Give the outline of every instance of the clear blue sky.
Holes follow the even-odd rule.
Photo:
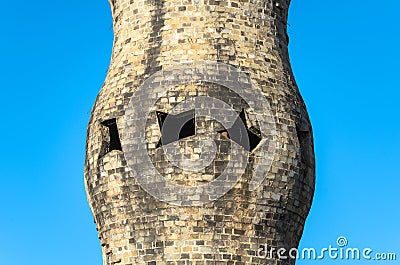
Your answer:
[[[0,112],[3,118],[0,124],[1,145],[0,160],[0,204],[1,208],[0,229],[0,265],[101,265],[101,254],[97,234],[86,200],[83,183],[83,168],[86,127],[92,105],[105,77],[111,52],[112,38],[110,11],[106,0],[34,1],[2,1],[1,16]],[[397,252],[400,260],[400,175],[398,166],[400,162],[399,84],[400,0],[377,1],[367,0],[293,0],[290,12],[290,25],[289,29],[291,58],[295,75],[309,111],[314,129],[317,164],[317,188],[314,202],[301,243],[303,247],[324,247],[335,244],[336,238],[341,235],[348,237],[350,247],[372,247],[377,251]],[[297,264],[362,264],[367,262],[302,261]]]

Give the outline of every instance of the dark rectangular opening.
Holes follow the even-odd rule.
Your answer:
[[[120,140],[118,128],[116,120],[116,118],[112,118],[114,119],[107,120],[102,122],[101,124],[107,128],[108,135],[105,136],[103,141],[103,145],[102,152],[101,156],[103,156],[110,152],[114,150],[122,151],[121,141]]]

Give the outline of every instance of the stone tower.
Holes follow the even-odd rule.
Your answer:
[[[110,0],[115,35],[111,61],[107,77],[94,105],[88,128],[85,170],[85,186],[101,244],[104,265],[165,264],[295,264],[292,258],[283,259],[273,255],[265,259],[258,255],[261,246],[267,246],[267,250],[283,248],[288,250],[298,246],[314,194],[315,170],[312,131],[306,109],[292,73],[288,53],[287,17],[290,0]],[[176,85],[165,90],[161,85],[153,90],[145,88],[149,78],[161,84],[171,73],[180,78],[187,76],[186,83],[167,83]],[[196,107],[202,114],[183,108],[180,104],[192,98],[213,98],[217,101],[200,102]],[[209,77],[215,75],[229,85],[197,78],[204,72]],[[148,107],[148,113],[142,128],[136,114]],[[228,183],[230,188],[217,196],[211,192]],[[144,185],[151,177],[150,172],[156,172],[161,177]],[[194,187],[193,193],[185,194],[182,187]],[[251,188],[251,180],[259,176],[259,184]],[[267,157],[272,158],[259,167],[254,166]],[[201,189],[211,183],[217,184],[218,188]],[[246,156],[237,156],[231,150],[240,150]],[[148,170],[147,161],[154,167],[155,171]],[[172,183],[179,185],[178,189],[167,187]],[[223,112],[229,105],[236,114],[231,111]],[[196,70],[184,71],[194,65]],[[160,179],[168,181],[168,185],[159,182]],[[238,84],[239,90],[230,88]],[[234,73],[243,73],[243,78]],[[240,177],[232,180],[234,174]],[[247,87],[252,82],[256,85]]]

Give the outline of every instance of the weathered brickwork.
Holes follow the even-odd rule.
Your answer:
[[[257,250],[266,243],[269,247],[290,249],[298,246],[313,197],[315,180],[315,170],[312,131],[306,109],[293,76],[288,55],[288,39],[286,28],[289,0],[142,0],[110,0],[115,36],[111,61],[107,77],[95,103],[88,128],[85,170],[85,184],[90,205],[99,235],[103,254],[104,265],[119,264],[123,265],[144,264],[204,265],[219,264],[294,264],[294,260],[264,259],[257,257]],[[174,206],[156,199],[143,190],[128,167],[121,145],[125,110],[133,94],[146,79],[161,69],[167,69],[174,64],[205,60],[222,62],[235,67],[249,75],[258,85],[269,104],[276,123],[277,140],[275,157],[271,169],[265,171],[265,181],[254,191],[250,191],[248,186],[252,173],[252,166],[259,157],[257,146],[249,151],[249,163],[241,180],[224,196],[203,206]],[[159,142],[161,135],[157,113],[168,113],[179,103],[196,96],[208,96],[217,98],[234,107],[238,114],[243,110],[247,116],[246,126],[253,128],[256,135],[259,126],[245,101],[228,89],[212,83],[179,85],[158,100],[148,120],[145,133],[149,155],[157,170],[167,179],[183,185],[196,186],[212,181],[222,172],[230,158],[229,154],[231,141],[221,133],[222,125],[211,119],[195,119],[196,135],[182,139],[179,144],[182,151],[195,160],[200,158],[199,138],[207,136],[215,141],[218,151],[214,160],[201,172],[186,172],[169,164]]]

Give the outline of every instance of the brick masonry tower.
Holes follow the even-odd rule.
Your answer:
[[[292,73],[288,53],[287,17],[290,0],[110,0],[115,38],[108,74],[94,106],[88,127],[85,169],[85,186],[101,244],[104,265],[165,264],[295,264],[295,259],[280,259],[275,254],[265,259],[259,255],[263,247],[288,250],[298,246],[314,194],[315,170],[312,131],[306,109]],[[177,85],[165,91],[159,90],[153,105],[143,86],[149,78],[162,71],[169,71],[190,76],[193,72],[182,74],[175,66],[194,62],[207,62],[200,72],[215,73],[233,86],[238,83],[231,80],[233,69],[237,69],[256,84],[257,88],[245,88],[242,94],[226,86],[210,82],[195,81]],[[143,147],[152,165],[164,179],[181,187],[202,187],[223,176],[216,186],[231,183],[233,174],[240,175],[231,188],[219,196],[210,195],[209,190],[199,194],[186,194],[167,188],[156,181],[145,187],[140,179],[151,179],[141,147],[132,135],[143,137]],[[214,101],[211,109],[202,103],[198,106],[205,115],[196,117],[196,112],[188,110],[173,112],[181,103],[196,97],[216,98],[232,108],[238,116],[223,112],[224,105]],[[143,109],[151,104],[143,131],[130,109]],[[246,161],[232,153],[233,148],[241,148],[246,151]],[[275,122],[265,131],[258,117]],[[260,184],[252,189],[250,184],[254,175],[261,176]],[[268,156],[272,160],[255,170],[255,165]],[[268,105],[269,113],[256,110],[262,104]],[[223,113],[220,122],[210,116]],[[229,120],[233,121],[229,129],[222,124]],[[174,148],[180,152],[167,153]],[[241,94],[249,95],[249,101]],[[167,126],[168,122],[177,126]],[[213,149],[215,154],[207,154]],[[229,168],[227,175],[222,174]]]

